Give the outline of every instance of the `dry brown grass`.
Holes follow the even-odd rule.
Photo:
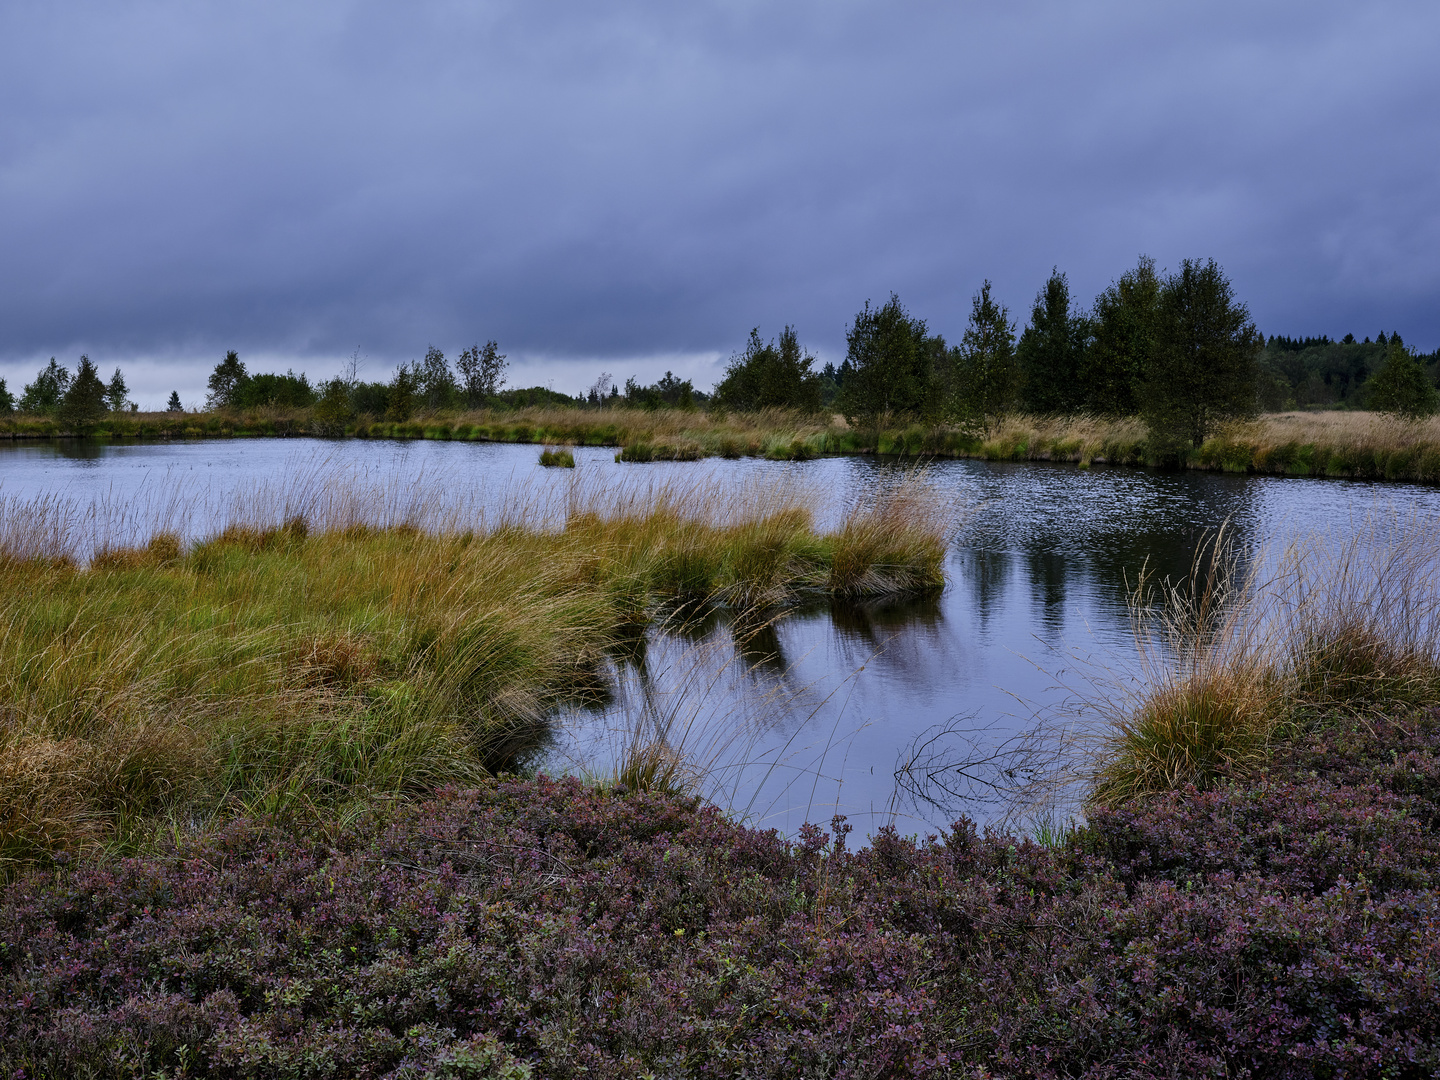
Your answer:
[[[1188,581],[1164,583],[1153,593],[1142,580],[1132,608],[1145,672],[1138,688],[1125,698],[1100,704],[1106,725],[1093,743],[1092,802],[1110,804],[1191,784],[1202,788],[1221,776],[1239,776],[1262,765],[1274,740],[1337,710],[1390,712],[1440,702],[1440,537],[1429,520],[1373,520],[1351,537],[1313,536],[1292,544],[1272,566],[1262,555],[1244,556],[1229,546],[1223,531],[1201,549]]]

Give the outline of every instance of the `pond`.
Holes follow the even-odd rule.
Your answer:
[[[662,739],[703,773],[706,794],[755,823],[793,833],[801,823],[844,813],[862,834],[893,820],[904,832],[928,832],[963,812],[983,822],[999,813],[993,765],[956,773],[965,762],[980,763],[1101,679],[1123,681],[1136,667],[1126,595],[1143,565],[1159,576],[1183,576],[1203,535],[1226,522],[1242,547],[1274,551],[1290,536],[1324,531],[1343,536],[1374,514],[1440,516],[1440,490],[1407,485],[1058,465],[941,461],[926,466],[926,477],[953,510],[957,524],[941,595],[917,602],[812,605],[760,626],[734,627],[722,618],[678,632],[655,631],[615,663],[613,700],[602,709],[564,713],[538,763],[542,769],[605,775],[634,740]],[[577,448],[575,471],[539,469],[536,445],[254,439],[118,445],[62,443],[0,444],[0,497],[53,496],[106,507],[117,520],[128,506],[165,504],[199,535],[239,497],[309,476],[311,485],[346,470],[396,494],[469,492],[473,509],[498,514],[521,499],[534,512],[561,503],[570,484],[598,491],[638,480],[716,488],[788,481],[821,493],[822,507],[836,508],[914,465],[859,457],[782,463],[751,459],[621,465],[606,448]],[[198,503],[172,498],[181,489],[207,493]]]

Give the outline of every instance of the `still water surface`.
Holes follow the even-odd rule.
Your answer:
[[[635,737],[661,738],[707,768],[709,794],[757,823],[790,831],[843,811],[863,834],[893,819],[907,833],[945,825],[961,811],[984,821],[998,813],[982,786],[952,783],[955,794],[930,803],[896,784],[896,770],[927,738],[944,733],[930,751],[959,761],[982,756],[1063,703],[1097,671],[1123,676],[1136,662],[1126,602],[1127,586],[1146,562],[1159,576],[1185,574],[1199,538],[1227,521],[1242,545],[1274,551],[1291,536],[1324,531],[1343,536],[1375,513],[1440,519],[1440,491],[1419,486],[1050,465],[943,461],[929,465],[927,474],[960,522],[946,565],[947,586],[940,596],[917,602],[817,606],[788,614],[768,627],[739,629],[720,619],[682,634],[655,632],[615,664],[615,696],[607,708],[560,715],[541,767],[605,775]],[[135,445],[19,444],[0,446],[0,498],[45,494],[118,506],[179,489],[206,490],[212,501],[186,524],[191,533],[204,533],[227,493],[345,468],[398,490],[479,491],[478,502],[497,509],[517,491],[559,504],[569,483],[602,490],[637,479],[730,486],[790,479],[823,492],[826,507],[839,507],[868,488],[894,481],[908,466],[863,457],[802,462],[712,459],[696,463],[616,464],[610,449],[578,448],[576,471],[539,469],[535,446],[431,442],[333,442],[257,439]]]

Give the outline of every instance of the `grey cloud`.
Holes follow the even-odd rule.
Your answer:
[[[986,276],[1021,317],[1052,263],[1068,271],[1077,293],[1091,296],[1146,251],[1168,266],[1187,256],[1217,257],[1268,333],[1400,331],[1427,348],[1440,344],[1436,76],[1432,55],[1440,11],[1426,3],[1132,3],[818,4],[362,4],[5,6],[0,24],[0,375],[29,379],[35,358],[88,351],[103,364],[128,357],[156,373],[214,359],[226,347],[318,369],[359,347],[378,370],[436,343],[447,349],[496,336],[525,370],[572,388],[603,367],[712,369],[757,324],[769,335],[791,321],[818,350],[836,355],[854,310],[892,290],[948,337],[961,332],[970,294]]]

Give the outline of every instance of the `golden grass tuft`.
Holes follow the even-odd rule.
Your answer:
[[[836,533],[817,532],[810,493],[781,486],[716,491],[672,483],[622,485],[596,492],[573,483],[561,508],[520,492],[488,523],[464,503],[397,501],[390,493],[345,492],[306,480],[313,504],[284,491],[238,501],[216,533],[186,547],[174,532],[159,532],[144,544],[95,543],[88,568],[67,560],[84,548],[96,516],[67,510],[70,532],[39,516],[39,536],[26,536],[23,504],[0,506],[0,537],[23,555],[0,563],[0,858],[23,861],[41,854],[133,839],[166,815],[202,819],[243,811],[333,810],[383,795],[406,795],[510,767],[538,743],[558,705],[597,693],[609,651],[629,633],[681,607],[771,607],[838,590],[834,561],[847,560],[846,592],[935,587],[945,546],[941,515],[926,509],[928,495],[915,481],[858,505]]]
[[[1224,530],[1199,549],[1188,581],[1160,586],[1158,600],[1142,580],[1131,605],[1146,673],[1140,690],[1121,704],[1101,708],[1108,718],[1092,773],[1091,802],[1106,805],[1192,785],[1203,788],[1224,776],[1238,776],[1261,767],[1273,742],[1336,710],[1389,713],[1440,703],[1440,538],[1427,520],[1372,520],[1347,539],[1318,535],[1295,542],[1271,565],[1262,552],[1243,555],[1230,545]]]

